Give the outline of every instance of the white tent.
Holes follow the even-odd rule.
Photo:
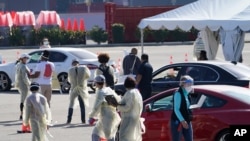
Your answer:
[[[201,31],[201,35],[205,43],[205,46],[209,59],[215,59],[216,54],[218,49],[219,42],[222,44],[225,60],[230,61],[238,61],[242,52],[244,44],[244,39],[245,31],[250,31],[250,0],[199,0],[189,4],[175,9],[167,12],[156,15],[151,17],[145,18],[141,20],[138,26],[141,30],[141,35],[142,51],[143,53],[143,29],[147,27],[154,30],[165,28],[169,30],[173,30],[177,28],[187,31],[193,27]]]

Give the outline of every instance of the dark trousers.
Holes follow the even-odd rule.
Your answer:
[[[80,107],[81,117],[81,121],[85,123],[85,106],[83,101],[81,97],[79,96],[78,95],[78,99]]]
[[[78,95],[78,99],[80,107],[81,117],[82,124],[83,123],[85,123],[85,106],[83,101],[81,97]],[[68,114],[67,123],[70,123],[72,119],[73,112],[73,108],[69,108],[68,110]]]
[[[150,85],[148,86],[141,86],[138,88],[142,96],[143,100],[143,101],[151,97],[152,91],[152,89]]]
[[[190,123],[188,123],[189,128],[187,129],[183,128],[181,124],[181,128],[178,130],[179,123],[180,125],[181,123],[177,120],[171,120],[171,129],[172,141],[181,141],[181,135],[183,135],[185,141],[193,141],[193,133],[191,121]]]

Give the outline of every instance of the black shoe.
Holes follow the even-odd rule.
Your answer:
[[[22,120],[22,115],[20,115],[19,120]]]

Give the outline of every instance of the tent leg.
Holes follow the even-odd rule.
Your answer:
[[[144,37],[143,33],[143,29],[140,29],[141,37],[141,52],[143,55],[144,51],[143,38],[144,38],[143,35]]]

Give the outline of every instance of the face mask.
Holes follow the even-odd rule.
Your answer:
[[[185,90],[188,92],[186,93],[190,93],[191,92],[193,88],[190,86],[186,87],[185,86]]]
[[[49,42],[48,41],[44,41],[43,44],[45,45],[49,45]]]

